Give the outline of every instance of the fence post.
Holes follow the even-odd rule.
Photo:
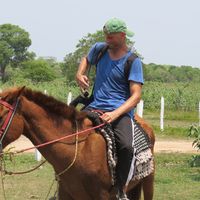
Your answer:
[[[67,101],[67,105],[69,105],[71,103],[72,99],[72,94],[71,90],[68,94]]]
[[[41,161],[42,157],[41,153],[36,149],[35,150],[35,157],[36,161],[39,161],[37,162]]]
[[[164,129],[164,97],[161,97],[161,105],[160,118],[160,128],[162,132]]]
[[[141,101],[137,104],[136,111],[136,112],[138,115],[139,116],[142,118],[143,117],[143,113],[144,101],[143,100],[139,100]]]

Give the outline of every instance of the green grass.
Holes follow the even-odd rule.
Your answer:
[[[174,137],[172,138],[188,139],[188,130],[191,124],[198,123],[198,112],[180,111],[165,111],[164,120],[164,129],[162,132],[160,129],[160,111],[154,111],[144,110],[144,118],[153,128],[157,137],[165,138],[169,138]]]
[[[188,163],[192,156],[193,155],[187,154],[156,154],[155,157],[156,164],[155,187],[155,191],[154,200],[199,200],[200,192],[199,188],[200,186],[200,167],[190,167]],[[49,190],[51,184],[54,178],[54,174],[52,168],[49,164],[45,164],[43,167],[31,173],[23,175],[18,175],[8,176],[4,177],[5,188],[6,196],[6,200],[19,200],[23,199],[27,200],[32,199],[39,199],[44,200]],[[34,156],[31,154],[23,154],[25,155],[20,155],[15,158],[12,163],[7,161],[6,161],[8,169],[14,171],[22,170],[26,170],[38,164],[34,160]],[[1,184],[0,185],[0,199],[3,200],[3,196]],[[54,186],[51,195],[55,192],[56,183]]]
[[[155,200],[198,200],[200,196],[200,167],[193,168],[189,167],[188,163],[191,158],[191,155],[183,154],[156,154],[156,167],[155,190]]]
[[[186,126],[189,123],[197,123],[198,121],[198,111],[194,112],[195,111],[181,111],[165,110],[164,114],[164,118],[168,123],[168,121],[172,121],[177,122],[173,124],[176,126],[177,126],[181,125],[181,127],[183,122]],[[145,110],[144,108],[144,118],[148,119],[152,121],[157,121],[153,123],[155,123],[159,124],[160,116],[160,110]]]
[[[53,180],[54,180],[54,173],[52,167],[48,164],[44,164],[42,167],[30,173],[21,175],[6,175],[4,178],[4,183],[6,198],[6,200],[20,200],[39,199],[44,200],[46,197],[51,185]],[[7,157],[6,162],[6,170],[9,171],[15,171],[13,172],[24,171],[28,170],[38,165],[38,162],[35,161],[34,156],[35,155],[29,154],[25,154],[23,155],[19,155],[13,158],[11,163]],[[2,188],[2,184],[0,184],[0,199],[4,200],[3,195]],[[55,183],[52,190],[50,195],[52,196],[53,195],[55,191],[56,183]]]

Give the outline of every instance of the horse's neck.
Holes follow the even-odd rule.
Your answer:
[[[24,118],[25,125],[24,130],[24,134],[35,146],[41,144],[51,141],[55,140],[64,136],[68,133],[72,133],[73,132],[72,127],[72,125],[70,121],[66,119],[63,119],[53,120],[53,116],[51,117],[52,113],[49,113],[39,106],[38,105],[31,102],[24,98],[22,103],[21,112]],[[46,146],[39,149],[43,155],[43,156],[48,157],[48,155],[54,156],[58,150],[58,145],[61,151],[70,151],[71,146],[67,145],[65,145],[63,141],[62,141],[55,143],[56,144]]]

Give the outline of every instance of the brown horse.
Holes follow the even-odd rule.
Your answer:
[[[38,145],[50,141],[60,138],[68,134],[75,133],[92,127],[92,122],[87,118],[85,113],[77,111],[75,108],[67,106],[67,105],[49,96],[44,95],[40,92],[33,91],[29,89],[19,88],[12,88],[0,94],[1,99],[0,106],[0,127],[4,127],[0,131],[0,139],[4,148],[9,144],[19,138],[22,134],[28,138],[34,145]],[[111,178],[108,167],[107,162],[106,144],[104,138],[93,130],[88,131],[79,136],[77,144],[75,136],[55,142],[39,148],[39,150],[44,157],[53,167],[56,174],[62,173],[59,177],[59,200],[104,200],[115,199],[115,190],[111,183]],[[143,188],[144,196],[144,200],[152,200],[153,196],[153,189],[154,173],[153,173],[139,181],[130,182],[127,192],[128,196],[131,200],[137,200],[140,198],[141,188]],[[155,138],[151,128],[140,118],[136,116],[137,120],[146,131],[152,144],[152,153]],[[8,118],[11,118],[9,129],[7,125]],[[73,164],[69,169],[64,172],[62,171],[72,164]],[[73,163],[74,158],[76,158],[75,162]],[[4,129],[8,129],[5,133]],[[14,107],[14,112],[13,109],[9,107]],[[13,114],[12,117],[9,113]]]

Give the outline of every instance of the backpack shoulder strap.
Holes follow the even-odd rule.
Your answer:
[[[134,62],[137,57],[138,59],[138,56],[134,53],[132,53],[127,59],[124,66],[124,74],[127,81],[128,81],[129,76],[131,67],[133,62]]]
[[[95,62],[96,66],[100,60],[106,52],[108,49],[108,45],[103,46],[101,49],[100,49],[96,58]]]

